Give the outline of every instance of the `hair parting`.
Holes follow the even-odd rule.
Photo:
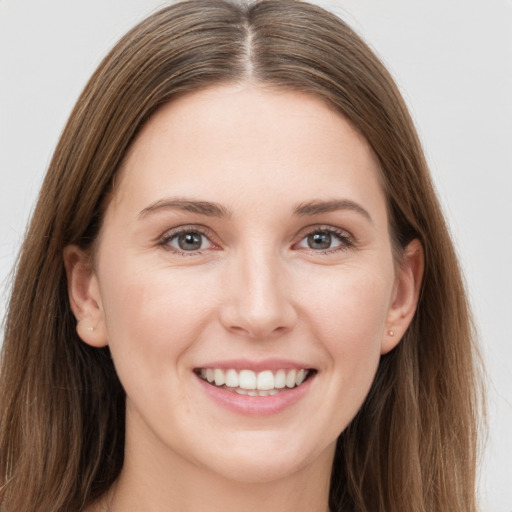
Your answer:
[[[166,7],[141,22],[119,41],[94,73],[74,107],[53,156],[17,264],[6,320],[0,379],[0,507],[3,512],[66,512],[84,509],[109,490],[123,466],[125,395],[107,348],[95,349],[80,341],[69,304],[62,252],[70,244],[93,248],[120,166],[141,128],[161,106],[182,94],[224,82],[250,81],[266,88],[302,91],[320,98],[352,123],[366,139],[379,160],[397,258],[410,240],[419,239],[425,255],[425,276],[416,315],[404,338],[393,351],[383,356],[366,402],[338,441],[331,482],[330,505],[332,512],[475,512],[476,428],[482,404],[478,352],[462,276],[415,128],[395,82],[371,50],[341,19],[316,6],[293,0],[272,0],[238,3],[221,0],[189,0]]]

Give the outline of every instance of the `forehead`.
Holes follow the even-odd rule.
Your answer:
[[[118,203],[125,199],[141,207],[159,195],[191,195],[218,202],[233,202],[233,190],[240,201],[254,199],[253,195],[282,202],[288,198],[297,202],[316,196],[324,200],[331,194],[351,195],[361,201],[372,203],[377,197],[384,202],[378,162],[364,137],[340,114],[320,99],[312,95],[288,90],[265,89],[249,84],[232,84],[213,87],[181,96],[159,109],[140,132],[123,162],[113,201]]]

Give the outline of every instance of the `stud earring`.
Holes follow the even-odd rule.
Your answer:
[[[392,337],[394,336],[394,332],[393,330],[389,330],[388,333],[389,336]]]
[[[87,326],[86,329],[87,331],[92,332],[94,331],[94,327],[90,326]]]

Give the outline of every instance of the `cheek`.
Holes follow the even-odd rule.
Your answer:
[[[199,286],[201,280],[195,279],[191,280],[185,272],[173,272],[166,269],[151,267],[138,271],[130,265],[109,266],[109,269],[115,268],[115,272],[110,271],[102,278],[102,296],[104,313],[110,348],[121,380],[125,374],[130,381],[136,379],[141,382],[162,378],[174,378],[177,365],[181,356],[197,338],[207,322],[211,308],[211,302],[201,290],[209,290],[208,286]]]
[[[312,321],[334,344],[333,348],[342,349],[343,345],[335,340],[356,340],[365,345],[364,340],[371,342],[377,338],[379,342],[385,325],[390,306],[393,283],[393,273],[391,268],[381,267],[366,268],[356,267],[346,268],[339,271],[333,271],[329,277],[325,276],[316,280],[317,286],[312,285],[315,281],[313,277],[305,288],[302,314],[311,316]]]
[[[382,340],[385,334],[386,322],[392,295],[393,277],[392,265],[389,269],[382,267],[373,267],[371,271],[360,268],[352,268],[342,272],[334,272],[330,279],[323,279],[324,287],[307,286],[308,292],[305,296],[301,313],[313,331],[312,336],[327,353],[326,359],[331,368],[335,368],[336,384],[345,393],[351,394],[356,402],[363,399],[374,377],[380,358]]]

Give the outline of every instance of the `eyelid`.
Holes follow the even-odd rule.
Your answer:
[[[157,244],[163,247],[164,249],[176,254],[190,256],[203,254],[206,249],[201,249],[194,251],[184,251],[174,247],[170,246],[169,241],[183,233],[195,232],[200,234],[207,238],[210,243],[214,246],[212,249],[216,250],[220,248],[218,243],[215,241],[215,237],[211,230],[205,226],[194,224],[188,224],[186,225],[182,225],[166,230],[163,234],[158,237]],[[210,248],[206,250],[211,250]]]
[[[347,230],[329,225],[319,225],[308,226],[299,231],[297,235],[298,241],[292,245],[295,249],[306,237],[315,233],[320,233],[325,232],[334,235],[342,242],[340,246],[329,249],[321,250],[302,247],[298,248],[318,254],[332,253],[349,249],[356,245],[356,241],[353,235]]]
[[[207,250],[220,250],[221,244],[216,240],[217,236],[213,233],[211,229],[203,225],[197,224],[185,224],[167,230],[157,238],[157,245],[161,245],[164,249],[176,254],[189,256],[200,255]],[[356,245],[356,241],[353,235],[348,231],[344,229],[330,225],[320,224],[305,227],[300,230],[294,238],[299,240],[293,244],[292,248],[302,249],[314,253],[319,254],[332,253],[349,249]],[[194,251],[183,251],[169,245],[169,241],[179,235],[188,232],[196,232],[206,237],[213,247],[206,249],[201,249]],[[340,246],[329,249],[322,250],[307,248],[297,248],[298,244],[304,240],[307,236],[320,232],[326,232],[331,234],[338,238],[341,242]]]

